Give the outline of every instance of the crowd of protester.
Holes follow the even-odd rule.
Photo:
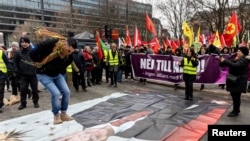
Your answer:
[[[118,87],[118,84],[130,80],[131,82],[135,80],[135,76],[133,75],[131,61],[131,53],[153,54],[153,50],[144,45],[141,45],[133,47],[129,46],[119,46],[115,43],[105,43],[109,50],[102,50],[103,58],[99,58],[98,51],[99,53],[98,46],[90,46],[88,45],[80,47],[73,47],[72,54],[69,55],[71,59],[59,61],[65,66],[60,71],[55,73],[62,75],[68,86],[72,85],[76,92],[82,91],[83,92],[88,92],[88,87],[93,87],[96,85],[101,85],[104,83],[109,83],[108,87]],[[28,63],[34,61],[29,55],[29,54],[32,49],[31,42],[28,37],[21,37],[20,42],[12,42],[8,50],[5,46],[1,46],[0,49],[3,53],[2,57],[2,61],[7,70],[3,69],[0,75],[1,80],[0,101],[0,112],[2,112],[4,93],[5,86],[13,96],[18,96],[18,92],[20,92],[20,103],[19,110],[26,108],[26,98],[32,98],[35,109],[39,107],[39,96],[38,83],[38,79],[43,69],[38,69],[34,66]],[[181,46],[174,50],[169,46],[165,48],[161,47],[157,54],[160,55],[170,55],[183,57],[182,61],[179,65],[185,69],[190,69],[190,66],[184,66],[188,64],[195,68],[198,64],[197,58],[199,55],[212,54],[222,55],[223,54],[235,54],[239,48],[238,46],[230,48],[231,47],[226,47],[218,48],[211,44],[207,46],[203,44],[196,53],[193,46],[186,50]],[[185,93],[185,100],[193,100],[193,83],[195,80],[196,74],[189,75],[184,73],[184,78],[186,90]],[[53,92],[51,89],[52,97],[52,106],[52,111],[55,115],[54,124],[59,124],[63,122],[62,120],[58,118],[58,109],[55,104],[56,100],[53,100]],[[146,85],[147,80],[144,78],[139,78],[139,83]],[[69,116],[64,114],[60,116],[64,116],[66,121],[73,119]],[[222,89],[226,88],[226,83],[218,85]],[[200,90],[205,89],[205,84],[200,84]],[[175,91],[177,89],[179,84],[174,84]],[[249,93],[250,89],[250,85],[248,85],[247,90]],[[105,78],[103,82],[103,73]],[[45,81],[43,85],[47,85]],[[190,59],[192,63],[189,64]],[[237,114],[240,113],[238,109]],[[63,109],[66,110],[67,106]],[[187,60],[184,60],[186,56]]]

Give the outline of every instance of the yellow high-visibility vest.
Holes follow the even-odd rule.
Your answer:
[[[184,58],[184,64],[183,69],[183,73],[187,74],[196,75],[197,73],[197,67],[194,67],[192,64],[191,59],[188,63],[188,59],[186,58]]]
[[[0,51],[0,71],[4,72],[2,73],[7,73],[7,67],[2,57],[2,56],[4,52],[1,50]]]
[[[109,65],[112,66],[120,64],[119,63],[118,57],[118,53],[116,50],[115,55],[113,58],[112,51],[113,50],[109,50]]]
[[[104,50],[103,53],[104,51],[104,60],[102,61],[107,62],[108,54],[108,50]]]
[[[66,71],[70,73],[72,73],[72,65],[71,64],[67,66]]]

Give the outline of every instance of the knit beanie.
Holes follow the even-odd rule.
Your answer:
[[[243,46],[244,47],[239,47],[239,49],[246,57],[249,53],[249,49],[247,47]]]

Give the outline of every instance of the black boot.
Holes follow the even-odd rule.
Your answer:
[[[204,88],[204,84],[201,84],[200,90],[203,90]]]
[[[33,101],[34,105],[35,108],[39,108],[39,106],[38,101]]]
[[[30,99],[32,95],[31,92],[31,91],[32,90],[28,89],[27,93],[28,95],[29,100]]]
[[[234,117],[238,116],[238,113],[230,112],[228,115],[228,117]]]
[[[22,110],[22,109],[26,108],[26,103],[28,102],[24,101],[26,102],[21,102],[21,104],[18,108],[18,110]]]

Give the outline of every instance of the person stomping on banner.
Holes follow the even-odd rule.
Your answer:
[[[70,91],[66,81],[62,74],[65,70],[68,65],[72,63],[73,59],[72,53],[74,52],[77,47],[77,43],[75,39],[71,38],[66,38],[56,33],[51,32],[45,29],[40,29],[35,32],[39,35],[47,35],[54,38],[48,39],[36,45],[34,49],[30,52],[30,56],[34,62],[37,67],[37,75],[38,79],[45,87],[49,91],[51,98],[52,112],[54,116],[54,124],[60,124],[65,121],[69,121],[74,119],[70,116],[66,114],[66,110],[67,111],[70,98]],[[62,100],[59,99],[60,95],[62,95]]]

